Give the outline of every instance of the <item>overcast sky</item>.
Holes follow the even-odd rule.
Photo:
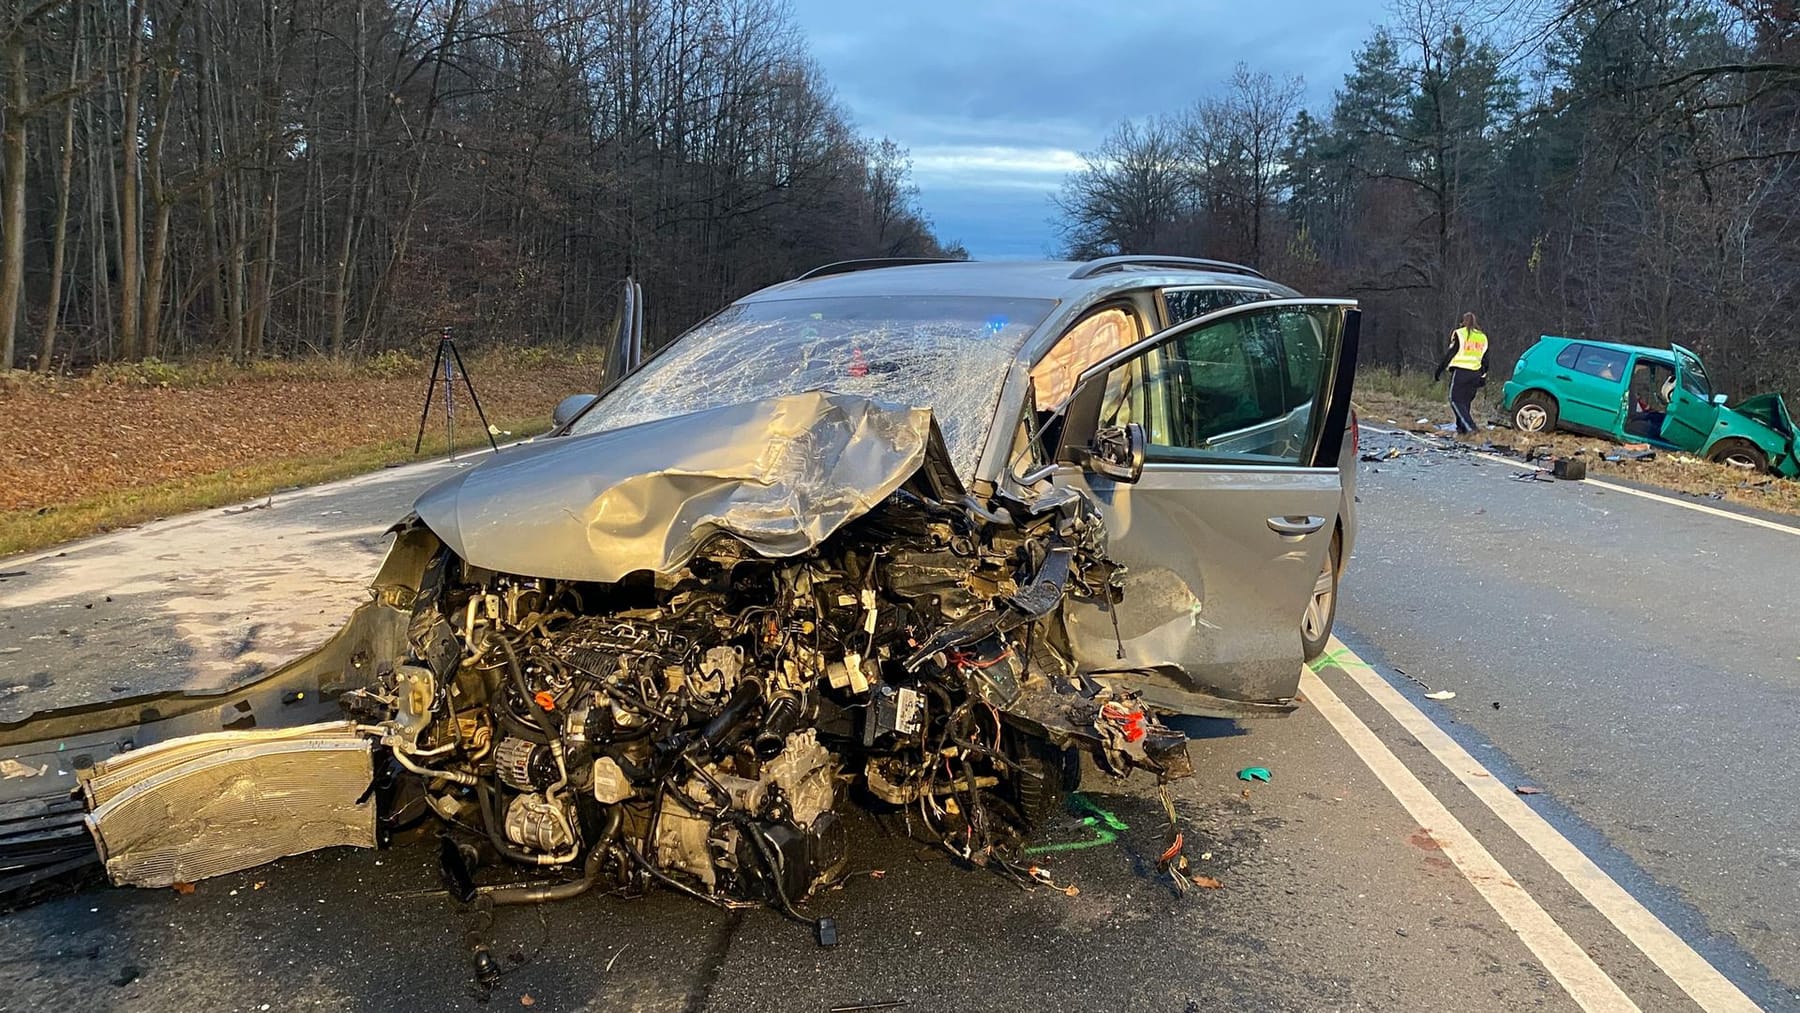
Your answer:
[[[1052,252],[1056,243],[1049,194],[1119,119],[1177,111],[1219,88],[1238,60],[1280,76],[1303,76],[1309,108],[1324,106],[1349,67],[1352,53],[1384,14],[1384,0],[1114,0],[791,0],[814,54],[860,129],[871,136],[890,136],[911,151],[922,204],[942,238],[961,240],[977,259],[1036,258]]]

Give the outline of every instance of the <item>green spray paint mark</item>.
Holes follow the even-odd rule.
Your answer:
[[[1084,840],[1039,845],[1025,849],[1027,855],[1067,852],[1090,849],[1112,843],[1117,840],[1118,832],[1127,830],[1128,826],[1114,814],[1100,807],[1078,791],[1069,796],[1068,805],[1073,811],[1089,813],[1080,819],[1081,825],[1088,828],[1093,836]]]
[[[1371,666],[1359,659],[1345,647],[1335,651],[1328,652],[1311,662],[1309,667],[1317,674],[1327,667],[1334,666],[1344,670],[1352,668],[1361,668],[1373,670]]]

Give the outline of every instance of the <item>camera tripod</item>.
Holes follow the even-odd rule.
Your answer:
[[[486,419],[468,371],[455,346],[451,327],[447,326],[441,329],[432,369],[428,381],[414,451],[415,456],[420,452],[433,398],[440,381],[442,385],[449,457],[455,460],[455,394],[456,380],[460,377],[479,418],[493,451],[497,453],[498,447],[493,434],[493,429]]]

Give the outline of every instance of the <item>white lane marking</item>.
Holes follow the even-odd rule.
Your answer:
[[[1594,478],[1586,478],[1583,483],[1606,489],[1731,520],[1737,521],[1788,534],[1800,536],[1800,528],[1654,493]],[[1515,469],[1528,468],[1540,471],[1544,470],[1530,463],[1474,451],[1471,456],[1493,463],[1504,465]],[[1413,432],[1401,430],[1386,430],[1364,424],[1364,429],[1386,435],[1407,436],[1429,446],[1434,445]]]
[[[1355,660],[1337,666],[1364,690],[1481,801],[1703,1009],[1756,1011],[1760,1008],[1706,960],[1616,882],[1356,654],[1334,637],[1329,644],[1336,657]]]
[[[1302,669],[1301,691],[1420,826],[1424,827],[1448,858],[1583,1010],[1636,1011],[1638,1007],[1577,943],[1573,940],[1373,732],[1309,669]]]
[[[1596,485],[1606,489],[1746,523],[1800,537],[1800,528],[1782,524],[1755,517],[1715,508],[1597,479],[1590,478],[1585,480],[1586,484]]]

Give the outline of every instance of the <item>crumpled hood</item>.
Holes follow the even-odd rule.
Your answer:
[[[509,450],[424,492],[414,504],[417,515],[443,542],[471,565],[524,576],[612,583],[637,570],[668,572],[679,568],[713,534],[729,532],[763,555],[785,558],[808,550],[891,494],[934,455],[938,463],[948,459],[929,410],[894,406],[858,396],[811,392],[695,412],[618,430],[548,440]]]
[[[1744,415],[1791,439],[1796,436],[1794,423],[1783,398],[1778,394],[1763,394],[1746,400],[1729,409],[1739,414]]]

